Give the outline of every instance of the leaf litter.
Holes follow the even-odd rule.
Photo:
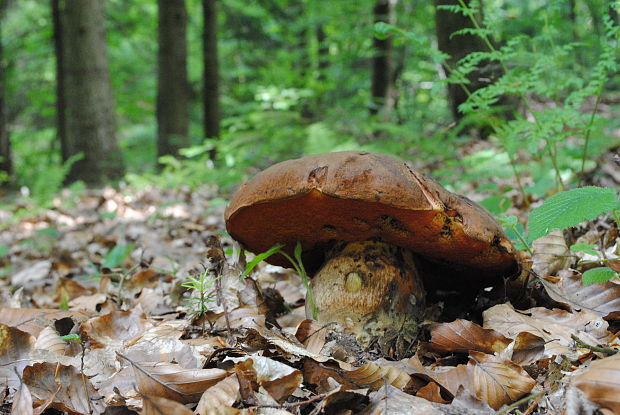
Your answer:
[[[292,271],[260,263],[249,279],[239,279],[245,268],[245,254],[225,235],[221,203],[209,189],[169,191],[156,190],[124,192],[108,188],[67,196],[52,209],[3,225],[1,241],[7,248],[2,261],[6,278],[0,278],[0,378],[4,379],[2,413],[37,414],[51,408],[66,414],[100,414],[113,407],[126,413],[159,414],[487,414],[497,410],[542,413],[569,411],[577,398],[582,408],[601,408],[608,413],[620,413],[620,367],[617,354],[620,307],[617,283],[611,282],[583,286],[580,279],[581,262],[592,258],[568,252],[572,241],[557,231],[534,244],[534,258],[523,258],[524,267],[535,271],[507,284],[506,291],[517,290],[522,298],[498,297],[495,290],[478,296],[472,307],[446,319],[441,303],[430,305],[428,315],[433,317],[420,344],[405,357],[380,356],[353,346],[341,328],[307,319],[304,310],[305,287]],[[213,299],[205,313],[194,313],[187,300],[192,294],[180,284],[205,272]],[[605,241],[606,256],[617,252],[618,236],[608,228],[590,227],[578,242]]]

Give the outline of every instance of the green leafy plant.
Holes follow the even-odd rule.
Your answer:
[[[293,266],[295,270],[302,280],[307,291],[308,300],[313,318],[316,319],[319,311],[315,303],[313,293],[309,283],[309,279],[306,272],[301,258],[302,248],[301,243],[298,241],[295,247],[293,257],[292,257],[283,250],[284,244],[277,244],[263,253],[258,254],[255,258],[246,265],[246,268],[240,278],[244,278],[248,276],[251,271],[262,261],[275,254],[279,254],[285,257]]]
[[[201,317],[209,311],[209,304],[214,301],[216,294],[213,290],[214,283],[220,278],[219,276],[214,279],[209,277],[209,270],[205,269],[196,277],[189,275],[186,282],[182,283],[181,286],[190,290],[195,294],[186,300],[191,309],[190,313],[198,317]]]
[[[115,246],[107,253],[102,264],[102,267],[112,269],[120,266],[123,262],[131,253],[135,249],[135,244],[131,244],[127,245],[120,244]]]
[[[582,283],[585,285],[590,285],[592,284],[606,282],[614,278],[620,277],[620,274],[616,272],[612,269],[608,267],[599,267],[597,268],[589,269],[582,274]]]

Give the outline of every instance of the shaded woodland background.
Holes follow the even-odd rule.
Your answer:
[[[472,182],[499,198],[517,190],[522,202],[577,183],[592,182],[597,174],[597,159],[618,145],[617,8],[618,2],[606,0],[488,0],[484,2],[459,0],[393,0],[318,2],[299,0],[226,1],[170,0],[143,2],[84,0],[1,0],[0,145],[2,184],[44,204],[65,184],[79,186],[124,183],[170,187],[214,183],[224,188],[275,162],[307,154],[356,148],[392,154],[412,162],[455,190],[469,187]],[[491,210],[501,210],[493,200]]]

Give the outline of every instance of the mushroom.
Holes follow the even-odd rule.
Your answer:
[[[301,243],[303,264],[313,278],[310,285],[318,311],[317,320],[324,323],[338,322],[356,335],[363,345],[376,336],[399,336],[410,341],[415,339],[425,305],[425,293],[417,264],[421,256],[482,278],[507,276],[517,268],[515,250],[497,222],[484,208],[464,197],[450,192],[406,164],[390,156],[358,151],[314,155],[278,163],[259,173],[237,190],[225,211],[226,226],[230,236],[254,253],[264,252],[277,243],[285,244],[284,250],[291,255],[297,242]],[[292,267],[283,255],[273,255],[266,260],[275,265]]]

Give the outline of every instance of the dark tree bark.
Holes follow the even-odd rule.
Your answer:
[[[393,94],[394,84],[392,54],[393,49],[391,37],[384,39],[379,39],[374,36],[373,40],[374,56],[372,60],[371,93],[372,98],[370,110],[370,113],[374,115],[381,113],[388,118],[389,114],[394,105]],[[383,22],[391,24],[395,24],[395,18],[394,9],[397,0],[376,0],[373,8],[374,22]]]
[[[0,170],[8,174],[9,181],[5,182],[10,184],[13,172],[11,148],[8,125],[8,121],[5,95],[6,91],[5,86],[6,77],[5,72],[5,65],[2,44],[2,23],[4,16],[4,10],[6,3],[0,0]],[[0,180],[0,186],[5,184]]]
[[[65,118],[65,137],[60,141],[65,147],[62,152],[66,159],[79,153],[83,153],[83,158],[72,165],[67,181],[83,180],[90,184],[100,184],[107,180],[119,179],[124,173],[124,167],[116,137],[116,126],[112,93],[109,74],[103,4],[103,0],[64,0],[61,4],[62,67],[61,72],[64,77],[63,89]]]
[[[459,5],[458,0],[434,0],[436,8],[435,16],[436,20],[436,32],[439,50],[450,56],[443,67],[446,73],[450,74],[452,68],[456,68],[457,62],[472,52],[483,51],[488,51],[488,47],[480,37],[475,35],[463,34],[452,36],[454,32],[464,29],[475,27],[468,16],[447,10],[439,9],[439,5]],[[464,87],[471,93],[494,82],[504,74],[498,62],[483,61],[468,76],[469,83]],[[448,93],[451,110],[455,120],[460,120],[464,114],[457,108],[468,99],[468,94],[461,84],[449,83],[448,88]],[[505,116],[509,118],[516,101],[502,96],[497,105],[506,106]],[[469,6],[470,0],[465,0],[465,4]],[[480,22],[482,16],[476,16]]]
[[[62,36],[61,9],[60,0],[51,0],[51,4],[53,28],[53,36],[54,50],[56,58],[56,110],[57,138],[61,148],[62,159],[67,160],[71,155],[67,153],[70,147],[66,141],[67,137],[66,132],[65,102],[64,95],[64,73],[63,69],[64,63],[63,40]]]
[[[206,138],[219,138],[220,134],[219,84],[219,70],[217,44],[217,15],[216,0],[203,0],[203,49],[204,69],[203,78],[204,88],[203,92],[204,114],[204,133]],[[216,153],[213,149],[210,154],[212,160],[216,158]]]
[[[159,14],[159,34],[157,116],[158,131],[157,150],[158,156],[169,154],[177,157],[179,149],[189,145],[189,93],[187,67],[187,49],[186,34],[187,16],[185,0],[158,0]]]
[[[323,28],[323,24],[318,24],[315,33],[318,46],[318,80],[326,80],[326,73],[329,66],[329,48],[327,42],[327,36]]]

